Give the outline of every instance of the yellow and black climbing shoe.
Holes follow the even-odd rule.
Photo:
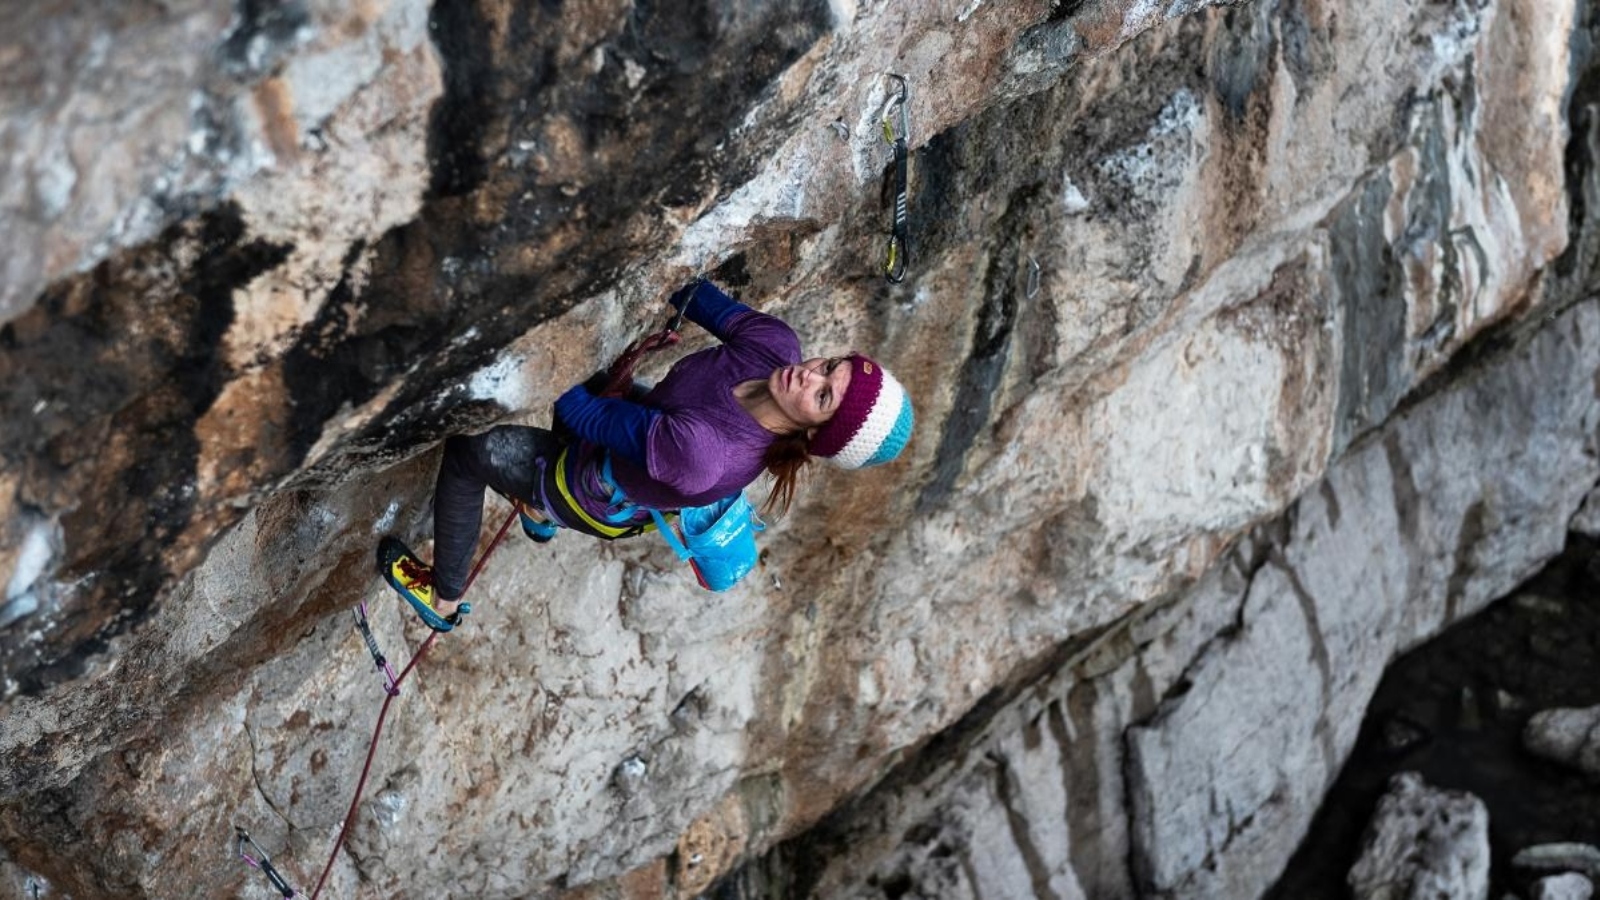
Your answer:
[[[461,623],[461,616],[471,611],[470,603],[462,603],[454,614],[448,617],[441,616],[434,607],[435,598],[433,573],[430,567],[423,563],[400,541],[391,537],[385,537],[380,542],[377,552],[378,571],[393,589],[410,604],[424,624],[437,632],[448,632]]]

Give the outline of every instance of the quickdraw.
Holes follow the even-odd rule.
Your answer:
[[[285,898],[293,898],[299,895],[277,871],[264,850],[252,840],[242,827],[235,825],[236,839],[236,851],[239,857],[252,866],[263,872],[274,888]],[[257,854],[254,858],[246,851],[246,846]]]
[[[391,697],[399,695],[399,686],[394,668],[383,655],[371,630],[364,602],[360,602],[353,612],[356,624],[377,669],[383,673],[385,681],[384,689]]]
[[[898,92],[890,95],[885,102],[881,115],[884,139],[893,147],[894,187],[893,211],[885,264],[885,277],[891,283],[899,284],[904,280],[909,259],[908,237],[908,151],[909,129],[908,119],[909,89],[906,79],[899,74],[889,74],[889,78],[898,85]],[[891,111],[898,106],[899,132],[897,136],[891,121]]]

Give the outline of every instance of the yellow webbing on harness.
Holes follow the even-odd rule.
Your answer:
[[[566,476],[566,467],[567,457],[571,447],[563,449],[556,462],[555,473],[556,486],[560,495],[570,510],[595,532],[607,538],[615,538],[639,531],[639,526],[631,524],[620,526],[610,524],[597,520],[588,514],[580,504],[569,486]],[[647,527],[653,527],[654,523],[650,522]]]

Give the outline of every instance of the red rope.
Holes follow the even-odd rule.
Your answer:
[[[429,636],[412,656],[395,681],[395,693],[386,695],[381,708],[355,793],[327,862],[309,899],[316,900],[322,889],[355,815],[366,784],[387,713],[400,685],[424,656],[441,632],[434,631]],[[500,543],[517,517],[517,513],[514,508],[471,571],[461,596],[465,596],[490,556]]]
[[[607,385],[600,396],[617,397],[624,396],[632,386],[632,378],[633,372],[641,358],[648,353],[654,352],[677,343],[681,336],[669,325],[660,331],[652,333],[630,344],[607,369]]]
[[[388,694],[382,705],[354,796],[330,855],[310,899],[316,900],[329,874],[359,805],[390,704],[398,692],[399,687],[432,645],[440,632],[433,632],[415,652],[394,683],[394,693]],[[680,337],[671,325],[629,345],[607,370],[607,384],[603,396],[622,396],[632,384],[632,373],[641,358],[645,355],[675,344]],[[462,597],[468,591],[489,557],[499,544],[518,515],[514,507],[512,512],[470,572]]]

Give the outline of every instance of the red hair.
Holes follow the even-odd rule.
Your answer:
[[[774,482],[763,507],[763,512],[777,511],[785,515],[792,503],[801,472],[811,459],[807,434],[803,430],[776,438],[768,447],[763,458],[764,468],[773,477]]]

